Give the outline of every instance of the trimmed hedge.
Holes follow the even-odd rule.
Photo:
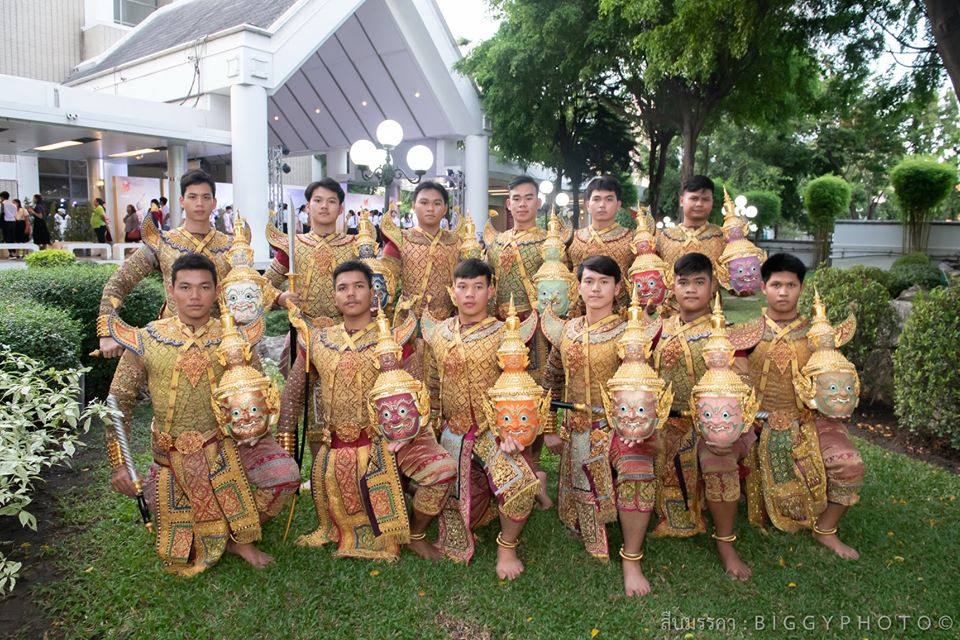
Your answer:
[[[901,424],[912,432],[943,440],[952,448],[960,450],[960,328],[960,286],[955,285],[920,293],[914,301],[913,312],[906,321],[894,359],[895,410]]]
[[[287,309],[276,309],[265,314],[265,335],[274,337],[279,336],[284,336],[289,332],[290,328]]]
[[[871,281],[879,283],[890,292],[891,277],[889,272],[877,267],[873,267],[862,265],[857,265],[847,269],[848,273],[866,281]],[[891,291],[891,295],[894,295]]]
[[[876,397],[888,394],[889,376],[883,375],[883,371],[888,371],[897,327],[895,313],[891,307],[889,292],[880,282],[865,279],[853,270],[843,270],[831,267],[817,270],[806,278],[799,306],[801,313],[810,315],[815,288],[819,291],[822,301],[826,305],[829,319],[835,325],[847,317],[850,303],[856,304],[855,314],[858,324],[856,335],[842,349],[847,358],[856,365],[861,374],[864,395]]]
[[[930,258],[925,252],[911,252],[898,257],[892,264],[891,269],[897,267],[904,265],[927,265],[932,264],[932,260]]]
[[[103,287],[116,269],[116,265],[103,265],[79,263],[74,266],[0,271],[0,288],[8,299],[35,301],[63,311],[79,324],[81,332],[81,363],[92,368],[86,377],[88,394],[100,396],[106,393],[118,360],[90,358],[87,354],[100,346],[96,333],[96,320]],[[146,278],[128,295],[121,311],[121,317],[132,325],[141,326],[157,318],[164,300],[163,286],[158,279]],[[15,343],[13,349],[20,350]]]
[[[51,367],[61,370],[80,367],[80,346],[82,339],[82,332],[80,324],[63,311],[31,300],[20,300],[0,299],[0,343],[8,346],[15,352],[29,357],[41,363],[45,367]]]
[[[42,267],[44,268],[49,267],[68,266],[76,263],[76,256],[70,251],[55,249],[45,249],[27,255],[25,259],[27,266],[31,268]]]
[[[914,285],[918,285],[927,290],[942,286],[947,284],[944,273],[936,266],[928,262],[926,264],[912,263],[905,263],[893,266],[889,272],[890,281],[888,287],[890,293],[894,297]]]

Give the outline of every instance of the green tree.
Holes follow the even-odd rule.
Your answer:
[[[912,157],[902,160],[891,172],[891,181],[894,187],[896,199],[900,207],[901,219],[908,229],[909,251],[925,251],[929,233],[929,222],[933,219],[937,207],[944,202],[957,182],[957,169],[955,164],[940,163],[933,159],[921,157]]]
[[[629,125],[622,117],[624,110],[619,97],[605,85],[601,76],[584,71],[597,54],[584,27],[597,19],[596,1],[585,0],[557,3],[547,0],[498,0],[492,4],[501,11],[503,19],[496,35],[476,47],[457,67],[473,77],[480,89],[481,99],[492,126],[492,141],[496,149],[507,158],[540,163],[555,170],[559,183],[565,175],[571,183],[574,225],[579,223],[579,194],[584,177],[592,172],[629,169],[633,138]]]
[[[831,175],[824,175],[809,182],[804,191],[804,202],[815,237],[816,247],[814,264],[819,265],[828,261],[829,255],[829,238],[833,230],[834,222],[837,218],[848,210],[851,197],[851,187],[846,181],[839,177]]]

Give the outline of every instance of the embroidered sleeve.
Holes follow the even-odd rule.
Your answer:
[[[135,287],[139,282],[152,273],[159,270],[159,262],[155,253],[149,246],[145,245],[139,248],[131,257],[124,261],[120,268],[111,276],[104,288],[100,303],[99,312],[102,317],[108,315],[115,310],[110,299],[115,298],[122,302],[125,298]],[[107,337],[106,333],[100,333],[100,337]]]
[[[120,359],[110,387],[109,393],[116,398],[118,406],[123,414],[123,423],[129,439],[131,433],[133,412],[141,391],[147,379],[147,371],[140,357],[132,351],[125,350]],[[108,427],[105,431],[107,447],[111,457],[118,446],[114,430]],[[115,468],[120,465],[114,465],[111,459],[111,465]]]
[[[305,355],[301,349],[294,364],[289,373],[285,383],[281,399],[280,417],[278,424],[278,434],[289,434],[295,438],[299,418],[302,412],[306,383],[306,376],[304,367]]]
[[[550,350],[546,367],[543,376],[543,384],[551,393],[551,400],[560,402],[563,398],[563,394],[565,383],[565,374],[562,361],[561,351],[559,345],[554,345]]]

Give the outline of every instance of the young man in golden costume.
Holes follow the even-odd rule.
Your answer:
[[[281,405],[280,433],[282,441],[292,448],[298,418],[302,411],[307,366],[319,376],[314,400],[314,428],[320,435],[311,473],[311,488],[319,525],[313,533],[301,537],[297,542],[300,546],[318,546],[337,542],[337,555],[392,560],[399,557],[399,544],[409,543],[409,548],[422,557],[437,559],[441,554],[426,540],[425,529],[442,508],[455,474],[454,462],[423,423],[427,419],[418,413],[414,438],[398,443],[385,438],[368,405],[382,362],[377,344],[383,332],[372,319],[371,308],[373,274],[369,266],[357,260],[340,264],[332,274],[335,303],[343,319],[339,324],[310,332],[310,345],[303,345],[286,384]],[[405,345],[413,335],[417,323],[411,314],[403,324],[381,338]],[[408,524],[401,482],[404,476],[415,486],[412,518]]]
[[[337,230],[337,223],[343,212],[344,190],[333,178],[324,178],[307,186],[304,192],[310,224],[310,232],[296,235],[294,248],[295,256],[296,291],[291,297],[312,324],[323,318],[339,320],[339,312],[335,306],[332,276],[334,269],[342,262],[356,258],[373,258],[372,254],[368,256],[359,256],[358,236],[345,233]],[[287,282],[287,275],[290,270],[288,236],[277,229],[272,223],[267,226],[267,241],[277,252],[265,275],[277,289],[285,289]],[[319,324],[326,324],[327,320],[321,320]]]
[[[127,326],[112,312],[104,325],[110,335],[124,350],[111,385],[109,403],[114,401],[123,415],[124,429],[106,432],[114,489],[131,497],[139,490],[131,476],[128,439],[134,409],[144,383],[148,387],[153,408],[152,447],[155,462],[142,489],[157,527],[157,550],[168,572],[192,576],[215,564],[224,552],[236,554],[258,569],[274,560],[252,544],[261,538],[260,524],[278,513],[299,484],[297,464],[275,441],[268,431],[279,407],[276,391],[259,370],[248,341],[234,328],[232,316],[225,314],[221,320],[210,317],[217,297],[217,268],[208,258],[192,252],[172,262],[167,292],[177,314],[151,323],[141,330]],[[245,328],[255,340],[262,331],[262,322]]]
[[[213,228],[210,223],[210,214],[216,207],[215,183],[209,175],[198,169],[182,175],[180,204],[184,214],[184,223],[171,231],[161,231],[151,216],[145,217],[142,228],[142,246],[113,274],[105,286],[101,300],[98,327],[101,356],[110,358],[120,356],[124,348],[109,336],[105,324],[107,318],[122,305],[123,300],[138,283],[153,272],[160,272],[169,291],[172,263],[183,254],[200,253],[213,262],[217,270],[218,279],[222,279],[231,268],[228,258],[232,237]],[[161,315],[167,317],[177,315],[175,300],[168,294]],[[268,297],[282,307],[291,294],[285,293],[278,295],[274,291]]]
[[[573,273],[577,271],[579,265],[587,258],[593,256],[608,256],[616,262],[622,274],[627,274],[634,256],[632,244],[633,232],[615,222],[615,216],[622,206],[622,188],[618,180],[613,176],[607,175],[595,178],[588,183],[585,193],[586,207],[591,219],[590,226],[575,231],[569,250]],[[623,306],[629,301],[630,297],[625,287],[620,287],[617,301]]]
[[[704,496],[714,522],[713,536],[726,573],[736,580],[748,580],[752,571],[740,558],[733,546],[737,504],[740,494],[739,461],[747,455],[753,432],[749,430],[731,444],[720,446],[709,444],[700,435],[691,414],[691,398],[696,385],[708,370],[704,352],[712,336],[710,302],[715,293],[712,263],[706,255],[694,252],[683,255],[675,262],[673,292],[680,310],[677,314],[657,321],[661,327],[654,340],[654,367],[662,379],[672,385],[674,395],[670,418],[658,436],[657,468],[658,482],[656,508],[660,519],[652,535],[687,537],[706,531],[701,511]],[[747,376],[746,350],[759,342],[764,322],[759,319],[742,326],[733,326],[726,329],[724,338],[730,342],[736,357],[732,363],[740,376]],[[701,496],[701,480],[706,494]]]
[[[679,199],[679,203],[683,218],[680,224],[660,230],[656,235],[656,251],[666,263],[671,266],[682,256],[688,253],[695,252],[705,254],[715,266],[726,244],[722,228],[708,221],[713,206],[715,185],[712,180],[706,176],[698,175],[683,183]]]
[[[633,296],[626,323],[613,309],[614,301],[622,282],[618,265],[609,257],[596,256],[586,259],[578,269],[581,296],[585,304],[585,316],[563,321],[548,308],[542,319],[542,328],[554,345],[545,379],[557,404],[566,408],[559,435],[545,435],[548,447],[561,449],[558,513],[562,522],[580,535],[589,554],[606,562],[609,555],[605,524],[619,519],[624,541],[619,552],[626,596],[642,596],[650,592],[650,585],[641,568],[642,550],[656,495],[655,456],[658,433],[668,413],[672,392],[646,362],[652,326],[644,317],[637,296]]]
[[[836,327],[829,326],[817,296],[813,319],[798,315],[797,304],[802,291],[806,267],[797,257],[784,253],[772,255],[760,268],[768,307],[763,310],[764,331],[762,339],[749,355],[750,372],[760,405],[767,417],[760,425],[760,435],[747,484],[751,521],[762,526],[768,519],[778,529],[789,532],[811,528],[814,539],[847,560],[858,558],[858,552],[837,538],[837,524],[847,508],[857,503],[864,473],[863,461],[850,439],[843,421],[849,418],[858,402],[859,382],[854,368],[835,349],[851,339],[856,326],[853,315]]]
[[[538,316],[533,310],[521,326],[515,310],[508,304],[508,324],[488,315],[487,305],[494,292],[491,267],[479,260],[469,259],[460,263],[454,272],[453,299],[458,311],[457,316],[444,320],[433,319],[428,309],[424,312],[423,331],[429,347],[427,380],[435,410],[439,412],[440,442],[458,464],[458,474],[440,520],[440,544],[444,554],[456,561],[468,563],[473,556],[475,544],[473,530],[499,516],[501,530],[497,538],[497,574],[500,579],[514,580],[524,569],[516,550],[523,527],[532,509],[539,482],[530,458],[530,446],[520,435],[499,427],[500,418],[532,426],[540,421],[539,408],[544,392],[526,373],[525,366],[503,382],[515,396],[511,412],[495,414],[488,394],[497,395],[502,389],[494,389],[501,379],[501,368],[497,361],[507,357],[500,351],[514,349],[522,360],[526,353],[526,344],[536,329]],[[536,395],[536,400],[525,396]]]

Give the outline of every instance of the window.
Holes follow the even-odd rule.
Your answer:
[[[86,161],[67,161],[50,158],[39,158],[38,163],[40,191],[46,201],[53,201],[62,199],[79,202],[87,202],[89,198]]]
[[[158,8],[158,0],[114,0],[114,21],[120,24],[131,26],[136,26]]]

